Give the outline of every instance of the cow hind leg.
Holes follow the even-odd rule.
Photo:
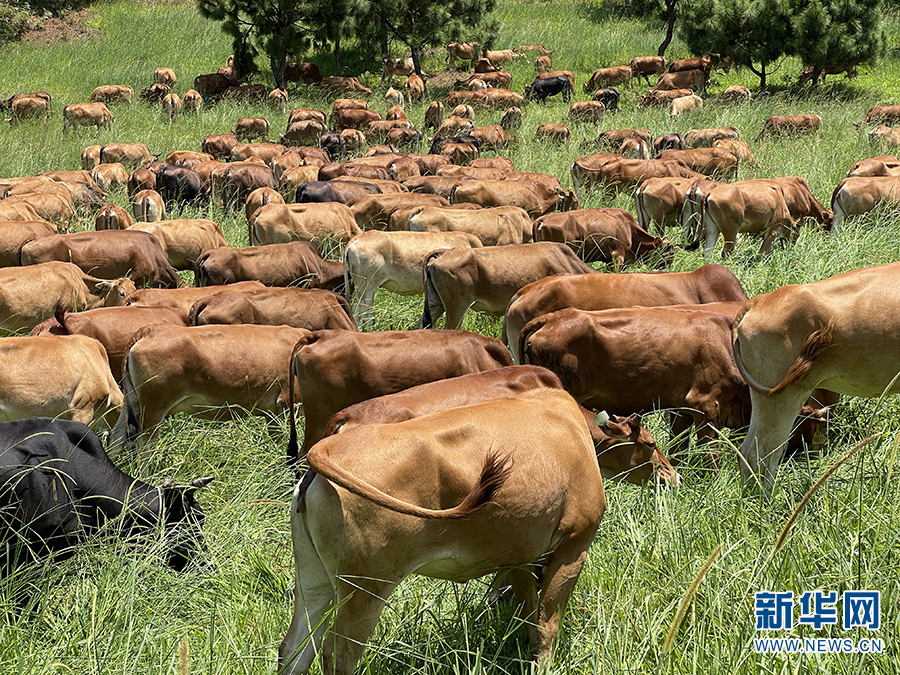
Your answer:
[[[394,582],[353,576],[349,578],[351,583],[341,581],[339,585],[338,609],[333,627],[323,641],[323,663],[322,672],[331,675],[352,675],[367,643],[373,633],[388,598],[396,585]]]
[[[511,568],[504,576],[511,584],[520,608],[519,614],[525,625],[529,641],[532,646],[537,645],[540,639],[536,622],[539,607],[538,596],[538,581],[532,569],[528,568]]]
[[[744,484],[748,487],[758,485],[770,492],[774,482],[775,473],[780,463],[795,420],[802,406],[812,392],[812,388],[793,387],[773,396],[757,392],[751,389],[751,419],[747,435],[740,449],[740,466]]]

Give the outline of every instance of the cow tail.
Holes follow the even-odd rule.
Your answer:
[[[440,304],[440,297],[429,273],[429,264],[433,259],[441,254],[441,251],[434,251],[426,256],[423,265],[424,306],[422,317],[416,327],[417,329],[430,328],[434,326],[434,312],[432,311],[435,301]],[[430,303],[429,298],[433,299]]]
[[[66,330],[67,334],[71,333],[66,326],[65,320],[66,310],[61,304],[57,304],[54,311],[54,317],[61,327]]]
[[[289,390],[288,394],[289,402],[289,440],[287,448],[287,466],[298,472],[299,450],[295,411],[295,380],[298,376],[297,369],[297,355],[302,348],[317,341],[318,337],[314,332],[300,338],[293,348],[289,365]]]
[[[649,222],[647,222],[646,212],[642,204],[646,180],[636,189],[634,197],[638,224],[645,230],[649,231]],[[661,226],[659,230],[663,230]]]
[[[344,288],[343,297],[348,301],[352,298],[351,281],[352,281],[349,263],[349,259],[350,245],[348,244],[345,249],[343,259],[343,268]]]
[[[766,395],[774,395],[797,383],[807,376],[812,369],[818,356],[826,349],[833,345],[834,322],[832,318],[822,327],[809,333],[804,341],[799,353],[780,382],[772,387],[768,387],[757,381],[747,370],[742,358],[740,342],[738,331],[740,323],[751,306],[749,302],[738,314],[733,324],[732,333],[733,350],[737,367],[742,376],[751,388]]]
[[[201,313],[208,305],[209,298],[201,298],[192,305],[189,311],[188,318],[188,326],[199,326],[199,318]]]
[[[209,283],[209,277],[205,268],[205,264],[209,256],[204,252],[197,260],[195,264],[195,274],[194,285],[197,287],[206,287]]]
[[[351,308],[349,302],[346,297],[339,294],[334,294],[337,295],[338,303],[341,308],[345,313],[349,319],[355,329],[357,329],[357,325],[353,316]]]
[[[326,444],[319,444],[313,448],[307,456],[310,468],[330,481],[357,495],[378,505],[396,512],[421,518],[440,519],[459,519],[469,517],[476,513],[492,500],[494,495],[505,483],[512,471],[512,460],[510,456],[501,456],[497,453],[491,453],[487,455],[478,478],[466,497],[455,507],[437,510],[424,508],[402,501],[383,492],[336,464],[330,457]]]
[[[530,363],[529,359],[530,353],[530,338],[544,325],[544,321],[540,319],[529,321],[522,329],[519,335],[518,347],[519,355],[519,365],[526,365]]]
[[[695,250],[699,247],[700,241],[700,235],[699,226],[694,225],[694,218],[696,214],[697,196],[699,192],[699,187],[696,180],[691,185],[686,194],[682,208],[682,225],[684,229],[684,237],[687,242],[684,250]],[[702,208],[699,215],[702,223]],[[695,236],[695,226],[698,230]]]

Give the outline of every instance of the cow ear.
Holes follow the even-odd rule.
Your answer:
[[[641,427],[642,425],[642,418],[640,415],[636,414],[630,417],[633,424],[637,427]]]
[[[170,478],[166,478],[163,482],[161,488],[161,489],[165,490],[169,490],[173,488],[174,487],[174,483],[172,479]]]

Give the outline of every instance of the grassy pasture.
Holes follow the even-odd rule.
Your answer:
[[[741,493],[734,449],[742,435],[726,432],[723,469],[711,474],[689,456],[680,490],[658,491],[608,482],[609,506],[565,619],[553,673],[897,673],[900,577],[897,571],[900,501],[894,482],[900,415],[895,397],[881,401],[845,400],[835,414],[827,451],[821,459],[802,459],[783,467],[770,502]],[[72,559],[0,582],[0,671],[14,673],[271,673],[292,609],[293,580],[288,514],[292,477],[282,466],[287,423],[277,419],[274,437],[263,419],[208,423],[180,417],[168,421],[158,439],[123,467],[132,474],[157,483],[168,475],[182,481],[206,474],[218,477],[200,498],[207,512],[208,564],[180,575],[161,567],[156,549],[100,540],[82,548]],[[202,19],[190,3],[110,2],[98,4],[89,20],[95,39],[38,48],[22,43],[1,48],[0,94],[45,89],[55,96],[52,122],[0,126],[0,177],[79,167],[81,148],[93,143],[143,141],[156,153],[199,148],[203,135],[229,131],[240,116],[268,116],[274,133],[283,128],[287,117],[262,105],[222,103],[169,125],[159,108],[140,103],[115,107],[112,132],[62,136],[61,108],[67,103],[86,101],[95,85],[118,83],[147,87],[157,66],[173,66],[180,79],[174,90],[183,95],[195,74],[214,71],[232,50],[217,26]],[[742,106],[719,105],[714,97],[730,84],[757,85],[748,71],[718,77],[702,110],[671,120],[662,109],[634,110],[640,87],[624,88],[619,113],[608,115],[601,128],[643,127],[658,133],[721,125],[739,126],[763,167],[741,169],[741,178],[803,175],[823,203],[852,161],[879,153],[853,125],[871,104],[900,102],[900,57],[893,53],[852,82],[837,78],[816,92],[793,86],[800,64],[789,58],[771,79],[771,94]],[[511,606],[490,604],[485,581],[461,585],[411,578],[395,592],[359,668],[366,673],[531,673],[525,636]],[[881,589],[883,655],[778,656],[754,654],[753,592],[763,590]],[[503,25],[497,48],[540,42],[553,50],[554,68],[574,70],[579,87],[595,68],[626,63],[632,56],[654,53],[662,37],[661,27],[622,17],[614,5],[598,2],[505,2],[496,11]],[[727,263],[751,295],[857,268],[900,259],[897,214],[883,208],[831,237],[806,229],[795,246],[757,261],[758,239],[742,242]],[[554,173],[570,185],[568,170],[582,139],[595,136],[599,129],[577,123],[570,148],[540,145],[530,141],[539,123],[567,120],[567,105],[555,98],[542,105],[529,105],[519,139],[508,154],[520,170]],[[820,113],[826,127],[820,136],[752,142],[768,115]],[[780,551],[772,551],[777,535],[803,495],[833,461],[872,432],[879,438],[834,475],[810,500]],[[379,329],[410,328],[421,314],[421,300],[378,293],[375,323]],[[724,547],[696,593],[669,654],[661,649],[681,598],[711,551]],[[247,244],[244,216],[208,206],[176,210],[169,217],[209,217],[221,224],[231,245]],[[330,101],[307,87],[290,90],[292,106],[329,108]],[[385,111],[377,64],[359,62],[363,81],[376,87],[372,107]],[[583,205],[634,208],[631,196],[590,194]],[[464,328],[499,336],[499,319],[469,315]],[[521,59],[510,66],[517,91],[533,78],[532,60]],[[837,628],[792,631],[804,637],[870,637]],[[678,251],[674,270],[690,270],[706,262],[701,254]],[[31,612],[16,614],[12,598],[25,587],[37,598]],[[664,450],[671,440],[661,416],[645,418]],[[423,64],[430,73],[446,67],[438,52]],[[410,118],[420,125],[425,105],[409,105]],[[477,124],[497,123],[500,113],[478,113]],[[900,36],[900,21],[889,16],[891,36]],[[669,56],[689,55],[676,40]],[[312,57],[327,73],[328,55]],[[78,227],[92,228],[93,217],[85,214]],[[117,192],[112,199],[125,207],[127,195]],[[445,93],[435,88],[425,102]]]

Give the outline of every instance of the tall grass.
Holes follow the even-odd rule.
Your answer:
[[[822,459],[802,456],[782,467],[771,500],[743,493],[733,454],[740,432],[724,432],[724,468],[711,473],[690,455],[681,470],[686,483],[679,490],[655,490],[608,482],[609,507],[567,612],[552,673],[897,673],[898,633],[900,498],[892,480],[900,421],[896,398],[880,403],[850,398],[837,409]],[[162,566],[158,541],[139,546],[97,538],[69,560],[35,567],[0,582],[0,673],[193,673],[197,675],[274,672],[277,647],[289,623],[293,587],[288,505],[293,478],[283,465],[286,420],[252,419],[213,423],[179,417],[167,421],[155,442],[122,468],[152,482],[214,474],[217,480],[199,496],[207,512],[205,562],[180,575]],[[20,44],[1,48],[0,93],[46,89],[55,97],[51,124],[0,125],[0,177],[79,167],[81,148],[97,142],[143,141],[156,153],[199,148],[203,135],[229,131],[239,116],[267,116],[274,131],[284,127],[286,116],[263,105],[224,102],[169,125],[156,105],[115,106],[112,132],[63,136],[60,110],[65,103],[86,101],[95,85],[116,83],[147,87],[157,66],[173,66],[180,79],[174,90],[184,94],[195,75],[223,65],[231,46],[216,24],[201,19],[191,3],[113,2],[99,4],[91,20],[97,38],[43,48]],[[871,103],[900,101],[900,60],[895,53],[851,83],[840,78],[815,92],[793,85],[800,65],[789,58],[771,79],[771,93],[742,106],[719,105],[714,96],[730,84],[757,85],[748,71],[719,75],[702,110],[672,120],[661,109],[634,109],[641,87],[624,88],[620,112],[608,114],[601,129],[645,127],[655,133],[735,124],[751,142],[762,168],[741,168],[741,178],[803,175],[824,203],[852,161],[877,153],[854,126]],[[512,606],[492,603],[486,580],[457,585],[419,578],[407,580],[393,595],[359,669],[368,673],[530,673],[527,641]],[[779,656],[754,654],[753,592],[763,590],[880,588],[885,655]],[[553,50],[554,69],[574,70],[579,86],[595,68],[627,63],[634,55],[655,53],[663,29],[620,14],[618,5],[602,2],[538,2],[503,0],[496,13],[503,25],[496,47],[542,43]],[[836,237],[806,228],[797,243],[758,261],[759,240],[742,241],[727,262],[752,296],[788,283],[809,282],[851,269],[900,259],[897,213],[881,208],[869,217],[850,221]],[[553,173],[569,184],[568,170],[583,138],[594,138],[601,128],[574,124],[570,147],[540,145],[530,140],[540,122],[567,120],[567,105],[553,98],[544,105],[528,105],[524,126],[508,154],[520,170]],[[768,115],[816,111],[825,120],[822,134],[752,142]],[[378,329],[410,329],[421,315],[422,301],[381,292],[376,296],[375,323]],[[842,453],[874,432],[880,438],[813,491],[780,550],[774,552],[775,540],[801,499]],[[233,246],[247,244],[244,216],[213,206],[175,208],[170,217],[208,217],[220,223]],[[704,561],[720,544],[723,548],[693,596],[668,653],[662,647],[682,599]],[[328,108],[331,100],[308,88],[291,86],[291,105]],[[632,196],[592,193],[583,206],[633,208]],[[469,314],[463,327],[498,337],[500,319]],[[518,91],[533,78],[532,61],[523,58],[509,66]],[[689,270],[709,261],[702,254],[678,250],[674,270]],[[665,451],[672,440],[660,414],[644,418]],[[363,79],[377,88],[372,107],[386,109],[373,62]],[[816,632],[802,627],[791,635],[846,637],[838,627]],[[445,67],[437,52],[424,63],[430,73]],[[413,122],[422,123],[424,103],[407,107]],[[477,124],[496,124],[500,113],[478,113]],[[23,592],[33,600],[25,613],[14,605]],[[77,227],[92,228],[91,214],[84,214]],[[688,55],[676,40],[669,55]],[[890,17],[891,35],[900,35],[897,19]],[[111,198],[127,206],[124,192]],[[445,92],[435,87],[427,101]]]

